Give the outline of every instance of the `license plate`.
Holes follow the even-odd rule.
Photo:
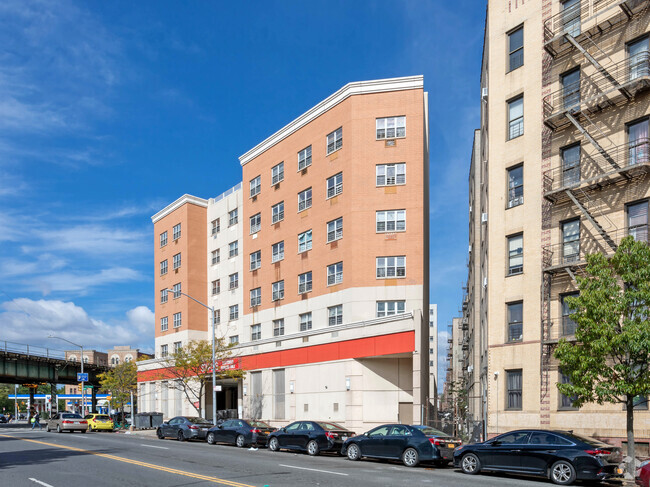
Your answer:
[[[200,428],[204,431],[206,431],[210,428]]]
[[[347,436],[343,436],[341,437],[342,441],[346,441],[348,438]]]
[[[455,448],[455,444],[451,443],[449,443],[448,446],[448,448],[453,449]]]

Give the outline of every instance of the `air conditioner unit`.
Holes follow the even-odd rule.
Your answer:
[[[487,87],[483,87],[481,91],[481,97],[483,100],[487,100],[488,94],[488,89]]]
[[[486,223],[488,219],[488,214],[486,213],[482,213],[481,218],[481,223]]]
[[[488,281],[487,277],[484,277],[483,280],[483,287],[486,288],[488,283]]]
[[[467,368],[467,372],[470,373],[472,373],[474,368],[473,365],[469,365]]]
[[[468,248],[468,252],[471,253],[472,251],[472,245],[470,244]]]
[[[472,211],[472,205],[469,205],[469,212],[471,215]]]

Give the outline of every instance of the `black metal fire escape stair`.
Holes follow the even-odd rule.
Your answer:
[[[595,219],[585,206],[580,203],[571,190],[568,189],[565,191],[567,195],[576,206],[582,212],[585,217],[599,233],[603,239],[615,253],[617,245],[614,241],[605,230]]]

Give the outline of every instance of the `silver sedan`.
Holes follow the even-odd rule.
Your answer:
[[[77,413],[62,412],[55,415],[47,421],[46,430],[48,432],[55,430],[59,433],[66,431],[73,431],[77,430],[86,433],[88,426],[88,422]]]

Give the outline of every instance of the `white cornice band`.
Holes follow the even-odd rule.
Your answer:
[[[151,217],[153,223],[155,223],[159,220],[168,215],[185,204],[188,203],[207,208],[208,204],[208,200],[203,199],[198,197],[186,194],[181,197]]]

